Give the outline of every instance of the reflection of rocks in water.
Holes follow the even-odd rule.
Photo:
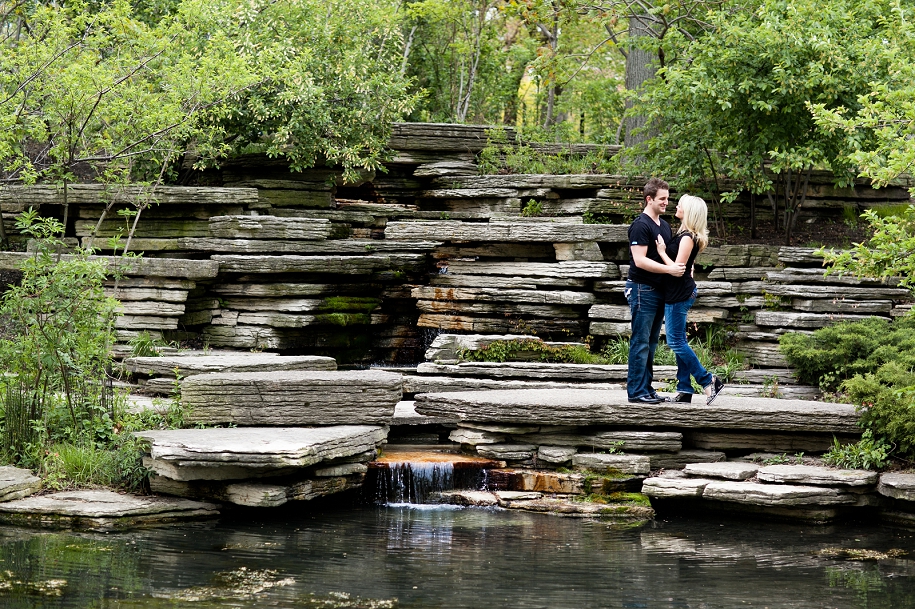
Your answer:
[[[245,599],[271,588],[291,585],[295,581],[291,578],[280,579],[277,572],[272,570],[248,570],[245,566],[236,570],[217,573],[213,579],[213,584],[209,586],[199,586],[185,589],[181,591],[155,594],[156,597],[185,601],[201,601],[215,599]]]
[[[0,593],[7,593],[7,592],[31,595],[48,596],[62,596],[67,585],[67,581],[63,579],[53,579],[33,581],[23,581],[15,577],[12,571],[7,570],[0,572]]]

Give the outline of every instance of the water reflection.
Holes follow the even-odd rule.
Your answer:
[[[241,511],[219,523],[186,525],[116,534],[42,532],[0,527],[0,607],[55,607],[427,607],[672,607],[694,608],[770,607],[895,609],[915,606],[915,555],[868,561],[839,560],[818,554],[825,548],[914,551],[912,531],[858,526],[829,528],[725,521],[663,521],[638,529],[619,529],[600,522],[498,510],[428,506],[371,507],[326,503],[298,505],[276,511]]]

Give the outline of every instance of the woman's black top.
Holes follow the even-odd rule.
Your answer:
[[[665,303],[672,304],[688,300],[696,289],[696,284],[693,278],[692,268],[699,249],[698,243],[689,232],[678,232],[671,240],[667,246],[667,254],[672,260],[676,261],[681,242],[685,239],[693,239],[693,247],[687,260],[685,273],[680,277],[666,275],[665,294]]]

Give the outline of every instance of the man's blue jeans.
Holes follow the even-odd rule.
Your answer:
[[[627,391],[629,399],[651,395],[654,391],[651,385],[653,378],[653,359],[659,340],[660,330],[664,317],[664,305],[662,293],[649,285],[627,281],[625,285],[625,295],[630,306],[631,318],[631,332],[628,364]]]
[[[711,383],[713,379],[712,375],[704,368],[688,343],[686,332],[687,324],[687,315],[697,297],[697,292],[694,292],[691,298],[685,301],[665,305],[665,325],[667,344],[676,355],[677,367],[677,392],[694,393],[691,382],[689,377],[694,377],[701,387],[705,387]]]

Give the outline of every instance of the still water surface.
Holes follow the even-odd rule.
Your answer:
[[[42,532],[0,526],[0,607],[7,608],[313,607],[486,608],[718,608],[755,607],[907,609],[915,606],[915,539],[912,531],[869,526],[821,527],[721,520],[661,520],[641,528],[619,529],[605,523],[507,511],[431,506],[359,506],[323,504],[271,512],[242,512],[217,523],[180,525],[122,533]],[[907,556],[863,562],[826,558],[817,553],[829,547],[909,551]]]

